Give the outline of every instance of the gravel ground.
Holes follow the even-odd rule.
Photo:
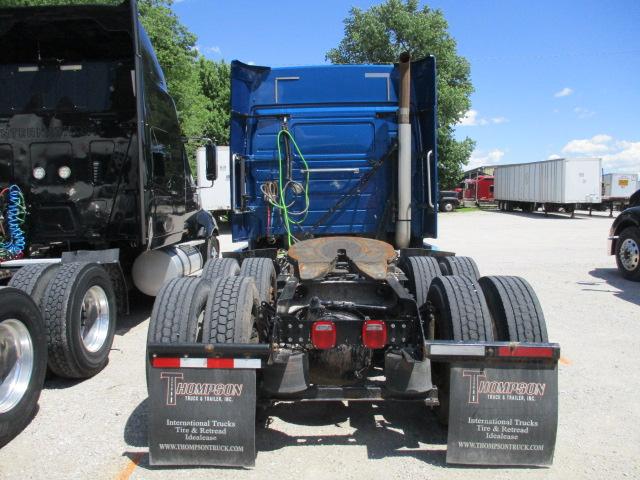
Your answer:
[[[426,408],[417,405],[321,404],[279,404],[269,412],[272,424],[257,431],[257,466],[252,469],[153,469],[147,464],[147,399],[144,368],[144,348],[151,302],[135,300],[135,312],[120,321],[109,366],[96,377],[79,383],[49,378],[41,397],[39,413],[26,430],[0,452],[0,479],[51,479],[198,478],[238,479],[269,478],[468,478],[563,478],[639,478],[640,408],[638,393],[640,382],[636,367],[640,362],[640,285],[622,279],[616,272],[614,258],[605,254],[606,237],[612,220],[603,215],[591,217],[579,215],[574,221],[565,217],[493,212],[457,212],[440,216],[441,237],[435,242],[440,248],[475,257],[483,274],[511,274],[526,277],[538,293],[547,319],[550,340],[561,343],[559,428],[554,466],[547,469],[456,468],[444,466],[446,435]],[[230,239],[224,238],[223,247],[229,247]]]

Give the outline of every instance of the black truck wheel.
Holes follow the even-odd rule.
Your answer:
[[[21,268],[12,276],[8,286],[21,290],[31,297],[38,306],[42,309],[42,302],[46,288],[55,275],[61,264],[55,264],[40,264],[28,265]]]
[[[480,277],[479,270],[476,263],[472,258],[463,256],[448,256],[440,258],[440,265],[443,275],[462,275],[467,276],[473,280],[476,280]]]
[[[444,201],[441,207],[441,211],[444,212],[451,212],[455,210],[455,205],[453,202],[449,201]]]
[[[399,266],[408,278],[408,287],[410,292],[414,297],[419,308],[423,307],[427,300],[427,296],[432,280],[442,274],[437,260],[433,257],[421,256],[413,256],[411,257],[403,257]]]
[[[175,278],[164,284],[156,297],[151,314],[147,339],[147,343],[166,343],[173,344],[197,342],[202,335],[201,330],[204,318],[207,299],[210,291],[208,284],[197,277],[181,277]]]
[[[276,271],[272,260],[268,258],[246,258],[242,263],[239,274],[241,276],[250,277],[254,279],[260,301],[275,305],[275,300],[277,292],[276,275]]]
[[[623,229],[616,242],[616,247],[615,251],[617,267],[624,278],[634,281],[640,281],[640,230],[636,227],[630,227]]]
[[[203,342],[208,343],[250,343],[257,342],[258,338],[255,323],[259,305],[259,297],[253,278],[240,276],[231,276],[218,281],[210,293],[207,302],[203,332]]]
[[[46,339],[41,314],[35,302],[23,291],[9,287],[0,287],[0,448],[6,444],[24,428],[34,415],[45,378],[47,361]]]
[[[185,343],[196,343],[202,340],[202,327],[205,316],[206,302],[211,288],[208,284],[197,277],[178,277],[167,282],[162,286],[155,299],[150,318],[147,339],[147,345],[154,343],[178,344]],[[151,365],[147,354],[146,363],[147,386],[149,383],[149,377]]]
[[[205,263],[202,271],[201,278],[205,281],[211,283],[216,279],[225,278],[231,276],[237,276],[240,270],[240,267],[235,259],[227,258],[212,258]]]
[[[485,300],[482,291],[475,281],[466,276],[451,275],[453,276],[438,277],[433,280],[428,294],[428,301],[433,313],[429,327],[429,338],[440,340],[467,341],[493,341],[493,332],[490,314]],[[432,369],[434,382],[438,388],[440,405],[436,410],[438,419],[443,425],[448,423],[449,408],[450,364],[433,362]]]
[[[479,279],[479,284],[484,294],[492,319],[495,331],[495,339],[499,341],[537,342],[548,342],[548,338],[545,319],[538,298],[530,284],[522,278],[513,276],[487,276]]]
[[[96,374],[106,366],[114,335],[117,317],[117,307],[113,285],[106,270],[96,263],[73,262],[61,265],[46,289],[43,301],[43,316],[47,335],[49,366],[53,373],[63,377],[74,378],[87,378]]]

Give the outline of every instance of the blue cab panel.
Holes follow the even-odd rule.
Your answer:
[[[334,65],[273,68],[247,65],[234,60],[231,66],[231,130],[230,149],[232,157],[232,232],[234,241],[249,241],[251,249],[263,244],[267,237],[281,238],[286,232],[281,210],[269,206],[263,191],[265,184],[277,185],[281,169],[286,183],[287,168],[282,137],[280,161],[278,151],[278,134],[283,128],[289,131],[306,162],[305,166],[294,144],[290,145],[290,179],[304,186],[308,169],[308,210],[305,215],[290,216],[300,222],[290,228],[297,239],[333,235],[353,235],[380,239],[393,243],[397,196],[397,162],[399,75],[397,65]],[[411,64],[412,178],[412,246],[422,246],[423,237],[435,238],[437,234],[436,69],[433,56]],[[284,188],[290,212],[304,211],[306,205],[304,192]]]

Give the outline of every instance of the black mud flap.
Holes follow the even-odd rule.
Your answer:
[[[558,374],[557,367],[560,351],[558,344],[512,344],[508,343],[466,344],[430,342],[426,349],[431,360],[451,362],[447,462],[455,464],[509,466],[546,466],[552,464],[555,445],[558,417]]]
[[[150,401],[149,422],[149,445],[150,465],[158,466],[255,466],[256,369],[260,368],[262,361],[257,354],[252,358],[247,358],[247,352],[241,349],[235,354],[228,351],[220,353],[215,345],[148,345],[150,368],[148,379]]]

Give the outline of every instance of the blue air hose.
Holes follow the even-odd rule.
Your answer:
[[[12,185],[1,193],[2,195],[7,194],[6,223],[6,228],[9,238],[0,240],[0,261],[22,257],[26,244],[25,235],[23,227],[26,215],[26,209],[24,197],[20,188],[16,185]]]

